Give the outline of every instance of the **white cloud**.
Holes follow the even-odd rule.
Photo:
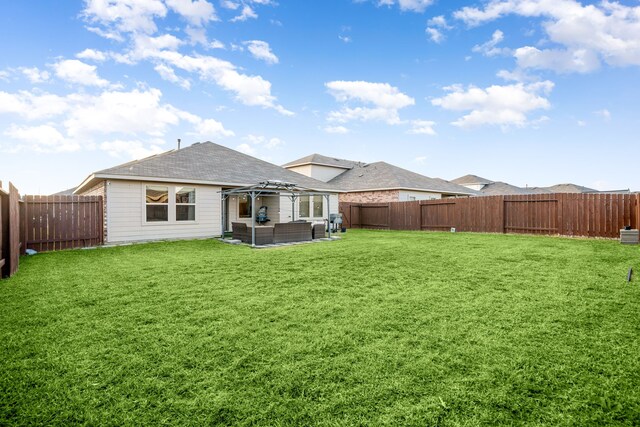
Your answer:
[[[602,110],[595,111],[594,114],[602,118],[604,121],[609,122],[611,119],[611,115],[610,111],[606,109],[602,109]]]
[[[583,127],[587,126],[587,122],[583,120],[577,120],[577,124],[579,127]]]
[[[205,0],[165,0],[168,7],[185,18],[189,22],[193,25],[199,26],[218,19],[215,13],[215,10],[212,4]]]
[[[587,72],[595,70],[604,62],[612,66],[640,66],[640,6],[626,6],[617,2],[603,1],[598,4],[583,5],[575,0],[492,0],[483,8],[465,7],[454,13],[455,17],[472,26],[495,20],[505,15],[514,14],[526,17],[535,17],[544,19],[542,27],[549,41],[558,46],[546,49],[524,46],[514,51],[520,67],[548,69],[560,72]]]
[[[397,4],[402,11],[423,12],[429,6],[433,3],[433,0],[378,0],[378,5],[392,6]]]
[[[34,84],[41,83],[48,81],[51,75],[47,71],[38,69],[37,67],[30,68],[26,67],[20,67],[20,71],[25,75],[30,82]]]
[[[17,93],[9,93],[0,91],[0,114],[14,114],[19,116],[24,119],[31,121],[51,118],[65,113],[69,108],[69,98],[37,91],[32,92],[26,91],[21,91]]]
[[[206,140],[211,140],[218,139],[224,137],[230,137],[236,134],[232,131],[228,130],[224,128],[223,124],[216,120],[212,119],[207,119],[203,120],[199,120],[194,127],[194,132],[189,134],[203,138]]]
[[[252,155],[252,156],[256,154],[257,150],[253,147],[250,145],[246,143],[242,143],[236,147],[236,150],[241,152],[245,154]]]
[[[443,30],[449,30],[453,28],[447,22],[444,16],[440,15],[431,18],[427,21],[428,26],[425,31],[429,36],[432,41],[436,43],[440,43],[445,40],[445,36]]]
[[[224,89],[235,93],[237,99],[245,105],[272,108],[284,115],[292,115],[294,114],[276,103],[276,99],[271,93],[271,83],[258,76],[251,76],[239,73],[233,64],[210,56],[191,56],[183,55],[177,52],[152,50],[143,52],[143,58],[163,60],[177,68],[190,72],[198,73],[202,80],[214,82]]]
[[[472,86],[466,89],[458,85],[445,88],[450,93],[443,97],[432,100],[432,104],[452,111],[468,111],[470,112],[452,123],[453,125],[466,128],[485,125],[498,125],[504,128],[512,126],[521,127],[536,123],[526,116],[533,111],[541,109],[545,110],[550,108],[550,102],[544,97],[550,93],[554,85],[549,81],[526,84],[520,83],[502,86],[494,85],[484,89]]]
[[[91,30],[107,38],[118,38],[120,32],[140,32],[150,34],[157,31],[157,27],[154,21],[155,17],[165,17],[167,12],[165,4],[160,0],[86,0],[83,12],[84,17],[90,22],[99,23],[105,26],[107,30],[101,30],[94,27],[88,28]]]
[[[213,49],[226,49],[225,44],[221,42],[218,40],[214,39],[209,43],[209,47]]]
[[[445,37],[443,33],[439,30],[436,28],[431,27],[427,27],[425,31],[428,34],[430,39],[434,42],[440,44],[443,40],[444,42]]]
[[[97,62],[101,62],[106,60],[108,55],[104,53],[104,52],[92,49],[86,49],[76,54],[77,58],[81,59],[92,60]]]
[[[62,60],[53,65],[56,76],[70,83],[80,84],[82,85],[103,87],[109,85],[108,81],[99,77],[97,73],[97,67],[93,65],[90,65],[78,60],[72,59],[74,60]]]
[[[279,138],[275,137],[269,138],[263,137],[265,136],[257,135],[250,134],[243,138],[243,139],[249,142],[254,145],[260,145],[265,147],[268,149],[275,149],[285,144],[284,141]]]
[[[123,53],[109,53],[116,62],[132,65],[143,60],[152,62],[154,66],[165,65],[157,69],[167,78],[174,79],[170,70],[180,70],[197,74],[200,80],[214,83],[224,90],[234,93],[237,100],[245,105],[271,108],[284,115],[294,114],[277,103],[276,97],[271,94],[271,83],[260,76],[254,76],[241,73],[236,66],[229,62],[214,57],[198,54],[184,55],[178,52],[184,41],[170,34],[152,36],[157,30],[155,19],[166,17],[167,5],[160,0],[87,0],[83,14],[86,20],[104,27],[99,29],[101,33],[108,33],[122,41],[124,33],[131,38],[131,49]],[[181,0],[167,3],[192,19],[192,23],[212,16],[207,14],[209,9],[202,0],[194,1]],[[257,16],[248,4],[271,5],[272,1],[262,0],[243,1],[244,8],[239,20]],[[202,42],[204,34],[197,29],[190,31],[192,43]],[[225,46],[215,41],[210,47],[221,48]],[[186,87],[188,80],[175,80]],[[275,56],[265,56],[265,60],[273,61]]]
[[[350,43],[352,42],[352,38],[349,36],[342,35],[338,35],[339,40],[343,41],[345,43]]]
[[[9,81],[9,76],[10,78],[11,73],[5,70],[0,70],[0,80],[7,82]]]
[[[47,124],[35,126],[20,126],[13,124],[4,133],[4,135],[14,140],[21,141],[15,149],[26,149],[37,152],[65,152],[80,150],[80,145],[73,141],[65,138],[53,125]]]
[[[415,158],[414,161],[419,164],[424,164],[427,159],[427,156],[419,156]]]
[[[410,134],[425,135],[429,135],[434,136],[438,133],[433,129],[436,123],[433,121],[419,120],[411,121],[411,127],[406,133]]]
[[[362,81],[333,81],[325,84],[331,94],[338,102],[345,103],[354,101],[372,105],[374,107],[344,107],[340,110],[329,113],[328,120],[343,123],[354,120],[359,120],[363,121],[376,120],[384,121],[390,124],[397,124],[401,123],[398,110],[415,104],[415,100],[387,83],[374,83]]]
[[[165,151],[161,146],[165,141],[153,141],[145,145],[141,140],[125,140],[117,139],[110,141],[106,141],[100,144],[99,148],[114,157],[118,158],[123,157],[131,159],[141,159]]]
[[[154,68],[163,79],[168,81],[179,85],[188,91],[190,89],[191,85],[188,79],[181,78],[176,75],[174,69],[164,64],[157,64]]]
[[[161,104],[162,92],[157,89],[151,89],[144,91],[134,90],[129,92],[115,91],[106,91],[97,96],[80,96],[76,104],[64,122],[68,134],[76,139],[91,135],[112,134],[116,133],[128,135],[142,134],[157,137],[163,136],[169,126],[177,125],[180,120],[177,109],[167,104]]]
[[[545,49],[541,50],[535,47],[527,46],[516,49],[514,53],[516,59],[519,67],[523,68],[544,69],[550,69],[560,73],[568,73],[572,72],[587,73],[595,70],[600,67],[600,61],[596,53],[592,51],[584,49],[569,50],[561,49]]]
[[[332,134],[346,134],[350,132],[349,129],[343,126],[326,126],[324,129],[325,132]]]
[[[448,24],[445,17],[442,14],[438,16],[433,17],[428,21],[428,25],[432,27],[436,27],[448,30],[454,28]]]
[[[261,60],[269,64],[277,64],[279,61],[278,57],[272,52],[268,43],[264,41],[256,40],[242,42],[246,45],[248,50],[252,55],[255,59]]]
[[[240,15],[237,16],[231,19],[230,22],[243,22],[248,20],[249,19],[256,19],[259,17],[258,16],[252,8],[248,5],[244,5],[240,14]]]
[[[222,7],[231,10],[237,10],[240,6],[241,5],[237,2],[229,0],[224,0],[220,3]]]
[[[503,48],[496,46],[504,40],[504,34],[501,30],[497,30],[492,34],[492,38],[488,41],[484,43],[479,45],[475,45],[472,49],[473,52],[480,53],[486,56],[490,57],[500,55],[507,55],[511,53],[511,50],[507,48]]]
[[[68,151],[98,146],[112,154],[125,154],[136,156],[157,150],[170,127],[173,127],[185,122],[193,125],[194,132],[189,134],[211,139],[235,135],[232,131],[225,129],[222,123],[210,118],[205,119],[162,102],[162,93],[157,89],[123,91],[107,90],[98,95],[91,95],[83,93],[73,93],[63,97],[37,92],[0,93],[0,114],[14,114],[24,120],[31,122],[39,120],[44,122],[29,125],[15,124],[10,125],[4,135],[18,142],[12,147],[36,151]],[[142,145],[129,143],[132,141],[147,141]],[[55,117],[55,123],[46,121]]]

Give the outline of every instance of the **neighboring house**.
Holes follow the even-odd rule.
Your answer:
[[[486,196],[501,195],[518,195],[535,194],[530,189],[518,187],[504,182],[496,182],[474,175],[465,175],[465,176],[457,178],[451,181],[452,182],[465,187],[478,191],[480,195]]]
[[[329,157],[318,154],[314,154],[282,165],[286,169],[297,172],[318,180],[324,181],[340,190],[339,198],[340,202],[350,202],[361,203],[440,199],[448,197],[465,197],[477,195],[477,192],[456,184],[437,178],[432,178],[383,162],[365,163]]]
[[[323,196],[301,196],[292,203],[290,198],[271,195],[257,197],[255,210],[251,208],[251,198],[241,195],[232,197],[224,204],[225,232],[230,229],[231,222],[242,222],[251,223],[252,215],[261,206],[267,206],[271,224],[299,219],[321,222],[332,213],[338,213],[338,193],[333,185],[308,177],[211,142],[204,142],[96,172],[87,177],[76,189],[74,194],[85,195],[102,195],[104,202],[105,216],[105,242],[109,243],[148,240],[213,237],[223,235],[221,190],[253,185],[266,181],[278,181],[292,183],[312,190],[330,193],[330,213]]]
[[[583,193],[587,194],[596,193],[630,193],[630,189],[622,190],[618,190],[600,191],[590,188],[570,183],[566,184],[559,184],[548,187],[519,187],[506,183],[493,181],[474,175],[466,175],[450,181],[452,182],[471,189],[479,191],[480,195],[488,196],[499,195],[519,195],[540,194],[563,193]]]

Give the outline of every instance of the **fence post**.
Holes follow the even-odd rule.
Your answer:
[[[640,193],[637,193],[633,196],[635,196],[635,203],[636,209],[635,222],[634,226],[631,227],[635,229],[640,229]]]
[[[503,195],[499,196],[500,208],[501,222],[502,234],[506,234],[506,206],[505,197],[506,196]]]
[[[558,193],[557,195],[556,193],[557,205],[557,224],[558,234],[562,236],[563,234],[564,236],[564,200],[565,198],[563,194]]]

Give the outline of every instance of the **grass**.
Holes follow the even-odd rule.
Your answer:
[[[628,268],[640,269],[639,249],[604,240],[578,240],[530,236],[372,231],[350,230],[342,241],[264,250],[227,245],[211,240],[160,243],[40,254],[22,259],[19,274],[0,283],[0,425],[420,425],[640,425],[640,282],[625,283]]]

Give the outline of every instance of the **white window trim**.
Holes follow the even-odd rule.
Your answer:
[[[301,215],[300,207],[303,196],[298,197],[298,205],[297,203],[298,211],[298,217],[301,218],[313,220],[322,219],[324,218],[325,209],[326,205],[325,201],[324,196],[318,196],[322,198],[321,199],[322,208],[322,212],[320,216],[314,216],[314,204],[313,199],[317,195],[309,195],[305,197],[309,198],[308,202],[309,216],[305,216]]]
[[[199,212],[198,205],[199,201],[198,196],[198,191],[199,187],[194,185],[179,185],[154,182],[143,182],[140,187],[141,191],[142,214],[141,225],[145,227],[187,226],[198,225]],[[163,187],[168,187],[168,221],[147,221],[146,210],[146,189],[148,186]],[[194,188],[196,192],[196,204],[179,204],[182,205],[195,205],[195,220],[188,220],[176,221],[176,214],[176,189],[179,188],[186,187]],[[164,204],[148,204],[151,205],[166,205]]]
[[[195,186],[175,186],[173,195],[174,205],[174,211],[175,219],[176,223],[180,224],[189,223],[195,223],[198,217],[197,214],[197,210],[196,206],[198,201],[197,190]],[[179,203],[175,200],[178,192],[178,188],[182,189],[185,188],[193,188],[195,201],[194,203]],[[177,206],[194,206],[194,220],[177,220]]]

